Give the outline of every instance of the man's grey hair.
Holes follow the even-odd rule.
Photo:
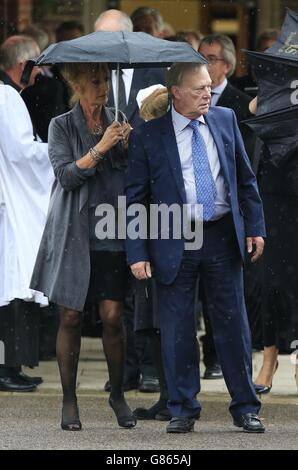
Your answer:
[[[41,27],[37,24],[32,24],[24,29],[22,32],[22,36],[26,36],[30,37],[34,39],[38,45],[40,49],[40,51],[43,51],[49,44],[49,34]]]
[[[105,19],[109,16],[113,16],[117,17],[117,21],[119,21],[119,31],[133,32],[133,24],[129,16],[125,13],[119,10],[107,10],[102,13],[101,13],[97,19],[94,24],[94,30],[96,31],[99,26],[101,21]]]
[[[133,23],[139,18],[145,16],[151,16],[154,18],[157,30],[161,32],[164,26],[164,22],[161,14],[160,11],[154,8],[148,7],[140,7],[133,11],[131,15],[131,19]]]
[[[222,51],[222,57],[226,63],[232,66],[231,69],[227,75],[229,78],[234,73],[236,66],[236,52],[234,44],[231,38],[228,36],[220,34],[212,34],[206,36],[201,40],[200,47],[205,43],[209,45],[216,44],[220,44]]]
[[[196,63],[174,63],[167,72],[166,77],[166,85],[170,97],[173,98],[172,91],[171,93],[171,88],[174,86],[180,86],[183,80],[184,75],[188,72],[191,71],[197,71],[203,68],[207,69],[206,64]]]
[[[36,58],[40,53],[39,47],[35,40],[30,37],[21,35],[17,36],[12,36],[6,39],[0,48],[0,69],[4,71],[7,70],[12,69],[17,66],[17,65],[30,59]]]

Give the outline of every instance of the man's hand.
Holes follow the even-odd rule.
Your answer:
[[[253,263],[257,261],[261,256],[263,252],[264,246],[264,239],[261,237],[247,237],[246,240],[247,247],[247,251],[248,253],[252,253],[253,249],[253,245],[255,245],[255,250],[251,258],[251,262]]]
[[[131,265],[130,267],[133,274],[138,280],[144,280],[152,277],[151,270],[150,262],[139,262]]]

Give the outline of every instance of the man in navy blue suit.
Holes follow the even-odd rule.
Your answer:
[[[193,431],[195,419],[200,414],[200,405],[196,398],[200,385],[194,313],[195,287],[198,274],[203,278],[217,352],[228,389],[232,398],[229,409],[235,425],[247,432],[264,432],[265,428],[258,417],[260,406],[252,383],[251,342],[244,301],[242,273],[242,265],[246,249],[251,253],[253,263],[262,255],[265,232],[263,210],[256,183],[241,137],[234,112],[230,109],[219,107],[209,107],[211,95],[211,80],[205,65],[197,64],[174,64],[168,72],[167,85],[172,101],[172,106],[165,116],[146,123],[133,130],[130,139],[126,197],[128,210],[132,204],[141,204],[148,208],[150,204],[178,205],[182,208],[186,204],[201,204],[203,208],[203,243],[200,249],[190,249],[183,236],[177,238],[174,232],[174,219],[169,223],[167,240],[162,232],[150,239],[128,237],[126,242],[128,262],[136,279],[150,278],[153,272],[157,282],[162,349],[163,358],[169,394],[168,406],[172,416],[166,432],[181,433]],[[197,222],[194,210],[189,210],[188,215],[192,228]],[[128,216],[128,229],[132,218]]]

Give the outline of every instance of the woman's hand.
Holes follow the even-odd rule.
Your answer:
[[[123,140],[124,136],[124,132],[123,127],[119,122],[114,121],[106,130],[103,135],[102,138],[95,148],[100,152],[105,153],[113,147],[120,141]]]

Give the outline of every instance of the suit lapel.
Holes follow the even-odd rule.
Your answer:
[[[229,89],[230,86],[229,83],[228,83],[223,91],[220,96],[216,104],[216,106],[229,107],[228,104],[230,100],[229,99],[230,96]]]
[[[186,204],[186,196],[184,183],[180,159],[174,129],[170,110],[164,117],[162,123],[162,138],[167,157],[169,161],[172,172],[180,195],[183,203]]]
[[[226,155],[226,151],[222,136],[219,131],[220,127],[224,124],[217,121],[214,115],[214,112],[211,107],[208,113],[203,116],[208,126],[213,138],[216,145],[223,175],[227,184],[229,184],[229,175],[227,162]]]

